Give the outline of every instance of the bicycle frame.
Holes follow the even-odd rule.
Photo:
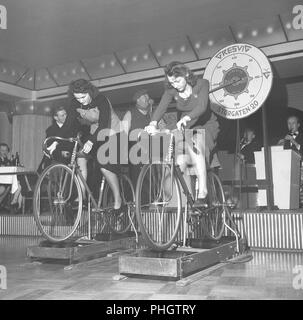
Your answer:
[[[175,174],[181,185],[182,189],[187,199],[187,201],[190,205],[192,207],[194,203],[194,199],[190,191],[189,190],[187,185],[183,177],[183,174],[178,164],[176,164],[175,159],[175,154],[174,150],[175,148],[175,144],[173,132],[169,132],[170,136],[170,140],[168,149],[168,153],[166,159],[166,160],[163,165],[170,165],[171,167],[171,177],[172,175],[171,184],[171,190],[170,194],[171,194],[170,198],[168,200],[169,202],[172,198],[173,182]],[[164,184],[162,183],[163,181],[161,183],[162,187]],[[164,176],[161,178],[164,179]]]
[[[77,178],[79,178],[83,185],[90,198],[92,201],[93,205],[95,208],[95,210],[100,210],[99,206],[93,195],[93,194],[88,185],[82,174],[76,161],[77,157],[77,151],[78,147],[81,143],[79,139],[79,137],[75,138],[70,138],[52,137],[48,137],[43,143],[43,151],[46,156],[50,158],[50,156],[47,151],[46,144],[49,140],[61,140],[65,141],[74,142],[74,144],[70,163],[68,165],[72,170],[72,176],[71,180],[73,180],[76,173]],[[69,201],[71,197],[72,191],[72,185],[71,183],[68,197],[64,200],[65,203]],[[63,183],[63,189],[64,189],[67,182],[65,176],[65,179]]]

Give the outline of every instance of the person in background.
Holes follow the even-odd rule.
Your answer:
[[[287,122],[288,132],[285,136],[285,137],[279,140],[278,145],[282,145],[285,149],[289,149],[293,150],[301,155],[302,158],[303,152],[303,134],[301,130],[301,127],[300,120],[297,116],[293,115],[291,115],[287,118]],[[300,207],[303,207],[303,175],[302,162],[301,164],[301,177],[299,193],[300,203]]]
[[[22,200],[21,187],[20,182],[18,177],[18,187],[13,195],[10,205],[11,203],[11,208],[13,208],[16,214],[21,212]],[[11,160],[9,157],[10,148],[9,147],[6,143],[0,143],[0,166],[10,166],[12,165]],[[11,189],[11,186],[9,185],[4,184],[0,184],[0,206]]]
[[[298,117],[294,115],[292,115],[287,118],[288,133],[285,136],[285,137],[279,140],[278,145],[283,145],[284,149],[291,149],[297,152],[302,156],[303,152],[303,134],[300,128],[300,121]]]
[[[8,156],[10,151],[9,146],[5,143],[0,143],[0,166],[9,166],[11,163],[11,161]]]
[[[130,116],[126,118],[129,122],[129,130],[131,131],[135,129],[144,129],[149,123],[150,122],[153,103],[153,101],[149,96],[148,91],[145,89],[141,89],[137,91],[136,91],[133,97],[133,101],[136,105],[130,109],[127,113]]]
[[[256,163],[255,162],[254,151],[260,150],[260,146],[258,142],[257,142],[255,130],[251,128],[246,128],[244,131],[243,136],[240,143],[240,151],[238,155],[240,159],[245,161],[245,163],[252,164]]]
[[[46,138],[53,136],[57,136],[63,138],[67,138],[76,137],[79,132],[81,132],[81,126],[76,117],[76,114],[72,112],[67,113],[67,108],[61,105],[56,105],[53,110],[53,116],[54,122],[51,126],[46,129]],[[58,162],[67,164],[70,160],[74,143],[63,141],[58,140],[56,141],[51,141],[47,148],[48,152],[52,155],[53,159]],[[77,163],[85,180],[87,179],[87,158],[84,154],[83,156],[77,156]],[[85,187],[81,185],[83,192]],[[82,193],[85,199],[85,192]]]
[[[151,116],[153,101],[149,96],[147,89],[141,89],[136,91],[133,97],[133,101],[135,104],[130,110],[126,112],[124,118],[127,122],[127,128],[128,134],[134,130],[139,129],[145,130],[143,129],[149,124],[151,120]],[[142,164],[132,164],[131,159],[129,159],[129,167],[130,177],[134,187],[136,187],[137,180],[141,170]],[[132,146],[135,142],[129,142],[129,151]]]

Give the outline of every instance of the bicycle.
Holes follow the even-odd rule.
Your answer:
[[[194,208],[194,204],[195,196],[190,193],[180,168],[175,162],[175,142],[174,131],[164,130],[157,132],[169,135],[169,143],[168,152],[166,158],[155,163],[151,163],[145,164],[142,168],[137,182],[136,191],[136,218],[145,244],[152,249],[160,251],[169,249],[174,243],[180,232],[183,234],[183,246],[186,246],[187,227],[191,227],[192,233],[196,232],[196,236],[201,236],[201,230],[197,227],[201,226],[205,237],[214,240],[219,240],[223,235],[226,227],[235,235],[238,241],[239,234],[235,231],[236,227],[231,218],[228,206],[225,202],[225,198],[223,188],[219,177],[211,170],[207,170],[207,188],[208,192],[207,201],[207,208]],[[183,232],[180,228],[182,217],[182,209],[181,188],[185,196],[186,203],[183,221]],[[195,190],[195,195],[198,195],[197,183],[193,183]],[[234,230],[228,225],[227,220],[233,225]]]
[[[88,227],[89,239],[91,235],[90,227],[92,223],[92,212],[96,214],[96,221],[93,222],[98,225],[100,232],[104,231],[107,225],[112,232],[121,233],[127,232],[133,224],[134,212],[134,204],[135,192],[131,181],[127,175],[122,173],[118,175],[122,203],[127,209],[124,214],[117,216],[111,213],[114,203],[114,198],[110,188],[103,177],[97,202],[81,172],[76,160],[79,155],[77,147],[83,147],[79,137],[73,138],[49,137],[43,143],[43,151],[49,158],[50,156],[46,148],[47,144],[50,140],[59,140],[74,143],[70,161],[67,165],[60,163],[53,163],[46,168],[39,177],[35,187],[33,201],[34,217],[39,230],[45,238],[52,242],[60,242],[69,239],[75,234],[80,223]],[[83,208],[83,195],[87,194],[87,210],[85,215]]]

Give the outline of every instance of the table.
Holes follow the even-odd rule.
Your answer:
[[[5,167],[0,167],[0,184],[8,184],[12,185],[11,192],[11,193],[15,193],[16,192],[18,188],[18,184],[17,175],[23,174],[22,175],[32,174],[36,174],[36,172],[34,171],[30,171],[23,167],[9,166],[3,166]]]

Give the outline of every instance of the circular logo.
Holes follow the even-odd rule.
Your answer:
[[[228,119],[238,119],[248,117],[260,108],[265,101],[272,87],[273,76],[271,66],[269,61],[265,55],[260,49],[248,44],[233,44],[218,51],[209,62],[204,73],[204,78],[208,80],[210,85],[210,101],[212,110],[217,114]]]

